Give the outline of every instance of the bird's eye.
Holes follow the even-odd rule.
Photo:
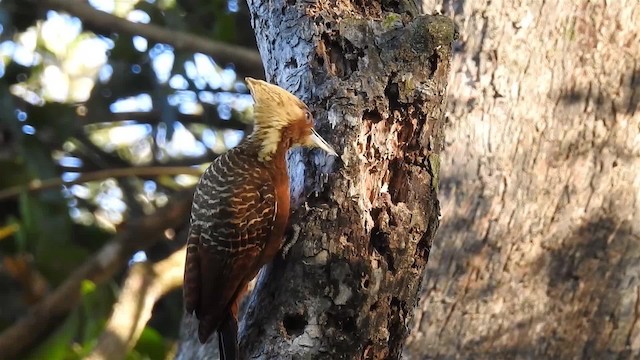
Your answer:
[[[306,119],[307,123],[312,124],[313,120],[313,118],[310,112],[308,111],[306,111],[305,114],[305,121]]]

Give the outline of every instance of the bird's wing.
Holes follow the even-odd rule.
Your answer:
[[[208,181],[211,186],[207,189],[207,181],[201,182],[203,186],[197,191],[192,212],[192,223],[188,241],[184,289],[185,305],[187,312],[195,312],[200,322],[199,335],[201,342],[205,342],[211,334],[229,314],[230,308],[239,292],[251,279],[247,279],[258,264],[258,260],[273,227],[276,210],[275,190],[271,181],[265,181],[265,175],[255,171],[245,173],[241,176],[212,176]]]
[[[186,257],[183,287],[183,293],[185,308],[188,314],[193,313],[197,308],[199,300],[200,274],[200,264],[198,247],[199,243],[199,231],[191,226],[187,239]]]

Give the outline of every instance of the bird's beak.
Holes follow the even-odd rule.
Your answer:
[[[320,148],[327,152],[329,155],[338,156],[338,155],[334,149],[317,133],[315,129],[312,129],[312,134],[309,136],[308,141],[308,146],[312,146]]]

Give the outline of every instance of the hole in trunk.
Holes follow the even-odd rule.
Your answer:
[[[304,314],[286,314],[283,320],[283,325],[288,335],[291,336],[297,337],[303,334],[305,328],[308,323]]]

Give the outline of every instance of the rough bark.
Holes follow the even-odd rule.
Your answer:
[[[399,357],[410,316],[417,300],[421,277],[438,222],[437,179],[431,175],[438,170],[438,154],[442,144],[442,114],[453,29],[453,23],[445,17],[422,17],[414,19],[375,6],[344,2],[338,7],[322,1],[308,5],[249,1],[253,22],[266,71],[272,80],[294,91],[309,103],[321,125],[320,129],[341,152],[340,164],[333,164],[336,170],[326,186],[322,186],[323,174],[331,172],[332,160],[320,153],[307,157],[295,152],[289,159],[294,199],[310,193],[307,204],[296,213],[295,234],[299,242],[288,254],[287,261],[279,262],[263,273],[250,301],[243,323],[241,345],[246,357],[266,359],[288,357],[308,359],[383,359]]]
[[[429,262],[423,295],[407,353],[413,359],[615,359],[640,358],[640,191],[640,59],[640,5],[636,0],[600,1],[451,1],[438,4],[461,25],[461,37],[452,66],[446,144],[440,180],[443,220]],[[426,9],[433,9],[438,1],[426,1]]]
[[[268,80],[290,90],[306,102],[314,112],[319,132],[342,154],[338,161],[318,151],[293,150],[288,157],[293,203],[300,205],[293,215],[290,239],[297,242],[289,250],[285,259],[278,257],[274,264],[263,270],[247,305],[240,331],[240,344],[244,358],[271,359],[384,359],[399,357],[413,309],[418,299],[420,284],[438,222],[439,208],[436,191],[438,185],[439,153],[443,145],[443,117],[446,83],[454,31],[452,22],[443,16],[410,17],[401,5],[385,7],[375,2],[343,1],[338,4],[326,1],[305,2],[249,0],[253,23]],[[214,348],[215,344],[202,347],[182,344],[179,358],[202,357],[205,348]],[[190,326],[184,326],[183,338],[194,337]]]

